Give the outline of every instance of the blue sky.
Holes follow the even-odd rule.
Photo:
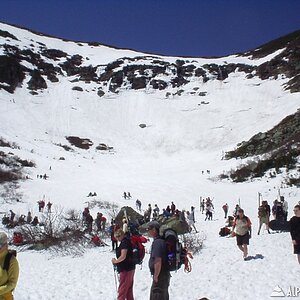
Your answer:
[[[194,56],[221,56],[249,50],[278,37],[300,29],[300,0],[171,0],[47,0],[1,0],[0,21],[14,24],[52,35],[73,40],[88,41],[95,41],[123,48],[130,48],[146,52],[169,55]]]

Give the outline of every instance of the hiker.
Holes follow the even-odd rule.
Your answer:
[[[38,204],[39,212],[43,212],[43,210],[45,206],[45,201],[43,200],[41,200],[37,202]]]
[[[272,210],[272,214],[274,219],[276,219],[277,202],[279,201],[275,200],[273,203]]]
[[[260,231],[263,224],[265,224],[268,232],[270,235],[269,226],[270,211],[270,207],[267,202],[268,201],[262,201],[262,205],[258,208],[258,213],[259,223],[258,236],[260,233]]]
[[[22,214],[21,216],[20,214],[18,221],[18,225],[23,225],[27,222],[25,220],[26,216]]]
[[[299,204],[295,206],[293,211],[294,211],[295,216],[292,217],[289,222],[290,226],[290,232],[294,249],[294,254],[296,254],[298,259],[299,265],[300,263],[300,206]]]
[[[203,199],[200,203],[200,209],[203,215],[205,208],[205,200]]]
[[[152,210],[151,204],[148,204],[148,208],[147,209],[144,213],[144,219],[146,223],[150,221]]]
[[[129,191],[127,194],[127,196],[130,200],[131,199],[131,195]]]
[[[19,274],[19,265],[15,255],[9,254],[8,247],[8,240],[7,236],[5,232],[0,232],[0,275],[1,273],[0,280],[0,300],[13,300],[13,296],[12,291],[16,288],[18,280]],[[10,258],[7,266],[5,261]]]
[[[157,205],[156,203],[155,206],[153,210],[153,219],[156,219],[159,215],[160,210],[158,206]]]
[[[283,221],[285,217],[284,215],[283,204],[281,201],[277,201],[276,204],[276,210],[275,219],[279,221]]]
[[[123,194],[124,199],[126,200],[127,199],[127,195],[125,191]]]
[[[11,210],[10,211],[10,223],[13,224],[14,220],[16,214]]]
[[[51,212],[51,210],[52,204],[49,200],[47,204],[47,209],[50,214]]]
[[[89,212],[87,216],[86,215],[86,220],[85,220],[87,228],[87,230],[90,234],[92,232],[93,222],[93,218]]]
[[[119,279],[118,296],[117,300],[133,300],[133,286],[135,269],[135,265],[132,261],[132,247],[130,241],[126,236],[122,229],[118,229],[114,235],[117,240],[120,244],[116,251],[116,258],[113,258],[112,261],[113,265],[117,268],[117,272],[120,274]]]
[[[97,227],[97,231],[101,231],[102,227],[101,229],[102,219],[102,215],[103,217],[102,213],[98,212],[97,215],[95,222]]]
[[[96,235],[96,234],[92,236],[91,241],[94,245],[98,247],[103,246],[105,245],[98,235]]]
[[[13,244],[17,246],[20,245],[22,245],[24,241],[23,238],[23,236],[21,232],[14,232],[13,235]]]
[[[116,221],[112,219],[111,224],[111,237],[112,247],[112,251],[116,250],[117,246],[117,240],[114,235],[117,230],[120,229],[120,226],[114,222]]]
[[[141,207],[142,203],[141,202],[138,198],[136,201],[136,207],[138,211],[141,211]]]
[[[239,249],[243,252],[243,256],[244,260],[246,260],[248,255],[248,250],[249,240],[251,237],[251,227],[252,223],[248,217],[244,215],[244,210],[240,208],[238,211],[238,213],[237,217],[236,217],[233,225],[232,232],[235,230],[237,241],[237,245]]]
[[[194,229],[196,233],[198,232],[196,228],[195,228],[193,215],[188,210],[186,213],[187,217],[187,221],[189,228],[189,232],[193,231],[191,230]]]
[[[193,206],[191,206],[191,213],[190,214],[192,215],[192,219],[194,223],[196,222],[195,219],[195,207]]]
[[[165,209],[163,209],[163,213],[162,214],[165,219],[167,219],[171,217],[171,213],[169,212]]]
[[[237,218],[236,217],[238,216],[238,212],[240,208],[239,204],[236,204],[235,208],[233,212],[233,217]]]
[[[225,215],[224,218],[227,219],[227,216],[229,207],[227,203],[225,203],[222,207]]]
[[[32,221],[32,216],[30,210],[27,215],[26,220],[27,224],[30,224]]]
[[[36,216],[33,218],[33,222],[32,220],[31,225],[36,226],[39,224],[38,217]]]
[[[172,202],[171,203],[171,208],[170,206],[171,210],[171,214],[174,215],[176,209],[176,205]]]
[[[168,205],[166,209],[167,213],[169,213],[171,217],[171,210],[171,209],[169,205]]]
[[[281,201],[283,210],[283,217],[285,221],[287,221],[288,211],[288,203],[285,199],[284,196],[282,196],[280,197]]]
[[[206,210],[206,215],[205,222],[208,218],[208,220],[212,220],[213,214],[213,209],[211,205],[207,205]]]
[[[105,218],[102,214],[101,221],[101,226],[103,231],[105,232],[106,224],[106,220],[107,222],[106,216]]]
[[[150,294],[150,300],[168,300],[169,296],[168,289],[170,281],[170,273],[167,267],[166,247],[165,240],[161,238],[159,234],[160,226],[157,221],[153,221],[148,224],[147,228],[149,236],[154,239],[151,248],[149,263],[149,268],[153,279]]]

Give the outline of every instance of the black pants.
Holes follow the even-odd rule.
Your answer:
[[[150,294],[150,300],[169,300],[169,296],[168,289],[170,281],[170,273],[167,271],[162,271],[159,275],[158,281],[157,283],[153,281],[152,284]]]

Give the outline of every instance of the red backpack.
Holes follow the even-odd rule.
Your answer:
[[[148,241],[147,238],[141,235],[132,235],[131,237],[130,235],[130,240],[132,248],[132,262],[135,264],[142,264],[143,260],[145,256],[145,247],[146,246],[142,245]]]

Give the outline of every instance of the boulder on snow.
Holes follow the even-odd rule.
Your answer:
[[[139,225],[143,223],[143,216],[136,211],[132,208],[128,206],[125,206],[121,208],[115,219],[117,225],[118,224],[120,226],[124,223],[122,222],[123,218],[127,216],[127,217],[131,223],[132,223],[135,225]]]
[[[141,123],[143,124],[139,124],[139,127],[142,128],[146,128],[147,126],[148,125]]]
[[[165,230],[168,229],[172,229],[176,231],[178,235],[188,233],[189,231],[189,227],[186,221],[180,220],[178,217],[174,216],[167,219],[161,216],[156,220],[161,224],[160,231],[161,236]],[[148,223],[142,224],[144,225],[139,226],[139,229],[140,233],[145,233],[147,228]]]

